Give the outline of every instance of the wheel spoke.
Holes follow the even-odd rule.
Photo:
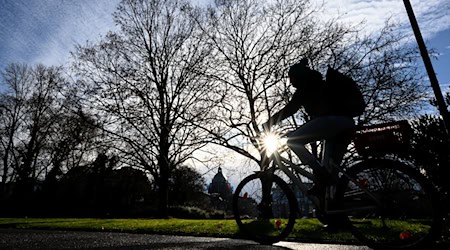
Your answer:
[[[352,231],[358,239],[375,248],[392,249],[420,245],[434,237],[439,221],[439,217],[435,208],[437,207],[434,191],[431,184],[418,172],[400,163],[386,160],[374,160],[367,162],[363,162],[346,171],[349,178],[343,177],[339,182],[336,198],[342,211],[346,212],[351,223]]]
[[[261,243],[273,243],[283,239],[288,236],[294,225],[297,208],[297,205],[295,197],[287,184],[277,176],[270,176],[270,178],[265,178],[260,175],[255,174],[244,179],[238,186],[233,197],[233,210],[236,221],[242,234],[252,239]]]

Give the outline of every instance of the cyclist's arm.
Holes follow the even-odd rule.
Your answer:
[[[274,125],[283,120],[295,114],[301,107],[302,106],[300,92],[296,91],[289,102],[286,105],[283,109],[273,115],[266,123],[268,125]]]

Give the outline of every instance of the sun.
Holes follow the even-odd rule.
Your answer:
[[[280,135],[271,132],[271,133],[264,134],[262,137],[263,148],[268,156],[272,155],[275,152],[281,147],[286,144],[286,140],[285,138],[281,138]]]

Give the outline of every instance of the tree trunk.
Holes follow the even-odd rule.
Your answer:
[[[160,141],[160,153],[158,162],[160,170],[159,186],[158,195],[159,196],[158,209],[159,217],[164,218],[168,217],[168,185],[170,174],[170,165],[168,160],[169,154],[169,132],[165,126],[163,126],[162,129]]]
[[[5,149],[5,154],[3,158],[3,171],[2,180],[0,184],[0,198],[6,198],[7,193],[6,188],[6,182],[7,180],[9,167],[8,166],[9,149],[7,149],[6,151]]]
[[[169,171],[168,166],[163,166],[167,164],[162,163],[164,164],[160,164],[160,180],[158,194],[159,198],[158,209],[158,216],[162,218],[167,218],[169,214],[168,211],[168,191]]]

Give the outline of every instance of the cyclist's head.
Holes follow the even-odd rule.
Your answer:
[[[308,63],[308,59],[304,58],[299,61],[300,62],[291,66],[288,72],[289,77],[291,82],[293,86],[297,88],[309,82],[314,82],[320,80],[322,80],[322,75],[317,71],[310,69]]]

